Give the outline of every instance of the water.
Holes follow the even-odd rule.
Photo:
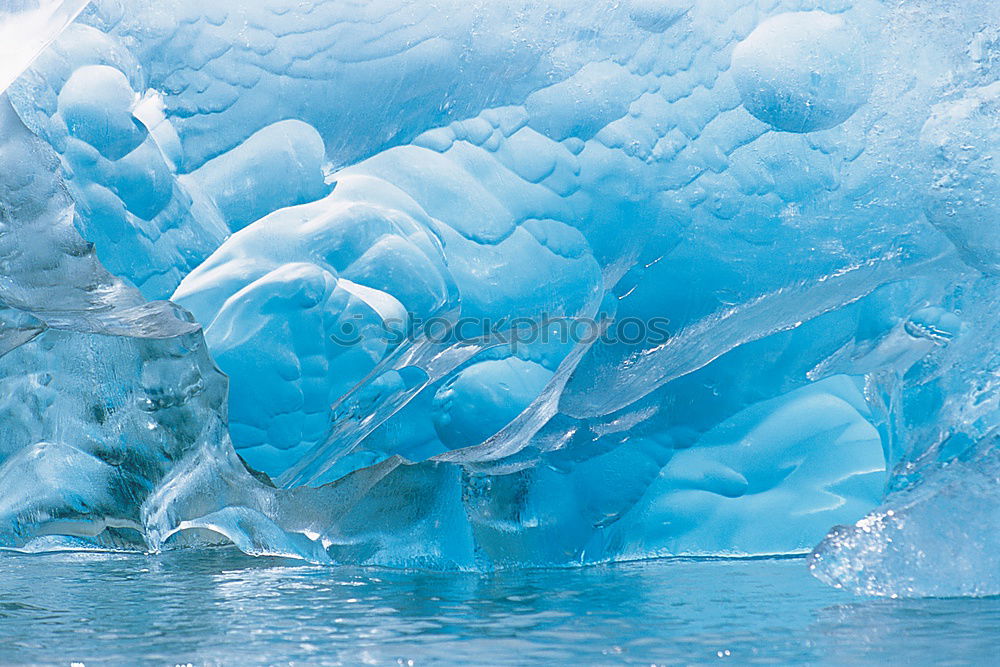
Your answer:
[[[156,557],[102,554],[0,555],[0,664],[89,664],[410,664],[470,663],[475,664],[722,664],[879,661],[897,663],[981,664],[993,660],[1000,632],[1000,599],[902,600],[864,600],[827,588],[809,576],[803,560],[709,561],[660,561],[570,570],[528,571],[478,575],[317,567],[273,559],[254,559],[226,550],[174,553]]]

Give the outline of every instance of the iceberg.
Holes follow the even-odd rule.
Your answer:
[[[0,445],[0,546],[30,551],[69,548],[156,550],[231,542],[244,551],[339,563],[483,570],[674,556],[753,556],[809,553],[814,574],[834,585],[876,595],[996,594],[997,430],[1000,426],[997,319],[1000,257],[996,168],[998,77],[998,7],[952,8],[871,0],[375,1],[95,0],[74,20],[48,22],[2,101],[0,378],[6,429]]]

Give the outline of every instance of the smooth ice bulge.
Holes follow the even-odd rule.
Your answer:
[[[763,22],[733,50],[733,74],[744,105],[755,117],[779,130],[802,133],[828,129],[843,123],[867,100],[872,86],[868,52],[872,47],[844,16],[818,11],[782,13]]]
[[[990,592],[994,581],[983,568],[992,539],[954,523],[948,544],[968,533],[965,565],[933,580],[947,550],[925,529],[957,513],[965,466],[980,508],[991,508],[997,490],[988,481],[997,424],[995,170],[991,162],[997,77],[980,10],[942,20],[932,2],[904,8],[867,0],[727,0],[348,2],[97,1],[40,54],[8,91],[2,208],[7,226],[0,359],[9,386],[0,491],[0,544],[25,549],[80,547],[155,549],[229,542],[250,553],[287,555],[322,562],[483,569],[682,555],[806,554],[836,524],[863,523],[833,533],[813,556],[816,574],[836,585],[877,593]]]
[[[992,275],[1000,274],[1000,213],[997,199],[993,194],[1000,183],[1000,173],[992,159],[1000,142],[1000,127],[996,119],[1000,109],[1000,81],[985,86],[969,88],[961,97],[936,106],[923,129],[921,137],[933,169],[934,180],[926,211],[928,219],[947,235],[970,264]]]

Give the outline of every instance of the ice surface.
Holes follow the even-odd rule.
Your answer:
[[[0,8],[0,93],[4,92],[45,48],[67,27],[89,2],[89,0],[7,0]]]
[[[923,313],[909,322],[911,334],[932,340],[930,353],[901,382],[887,378],[880,389],[897,408],[890,438],[905,447],[893,488],[884,505],[851,528],[836,528],[815,551],[810,565],[821,580],[865,594],[896,596],[996,595],[1000,589],[997,548],[1000,525],[1000,440],[997,427],[1000,422],[1000,350],[997,346],[1000,325],[997,277],[988,275],[967,286],[953,306],[965,316],[961,323],[941,313]]]
[[[4,270],[0,291],[0,385],[0,413],[7,426],[0,437],[0,475],[3,491],[0,501],[0,539],[6,547],[37,548],[63,537],[86,537],[105,547],[142,543],[142,503],[149,491],[166,478],[176,462],[197,449],[225,456],[225,379],[213,366],[197,326],[186,312],[167,302],[145,302],[136,290],[105,271],[96,258],[92,245],[81,239],[73,225],[73,203],[58,177],[58,161],[51,148],[26,129],[5,98],[0,96],[2,182],[0,216],[3,232],[0,248]]]
[[[722,0],[353,2],[98,0],[34,60],[4,101],[5,256],[1,349],[11,433],[1,448],[0,544],[27,549],[85,546],[155,549],[228,540],[250,553],[279,553],[320,561],[469,568],[564,564],[682,554],[739,555],[806,553],[836,524],[862,523],[835,531],[815,552],[814,571],[832,583],[881,594],[996,592],[991,536],[954,519],[964,502],[986,523],[996,516],[997,336],[996,122],[999,33],[987,27],[998,8],[866,0]],[[588,324],[597,335],[564,335],[566,322]],[[966,545],[960,562],[946,554],[956,542]]]
[[[864,43],[860,35],[843,17],[820,11],[783,13],[764,21],[733,50],[733,75],[745,108],[757,118],[780,130],[803,133],[832,128],[848,119],[867,100],[871,90],[869,50],[858,45]]]

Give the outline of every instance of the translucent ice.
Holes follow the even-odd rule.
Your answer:
[[[897,408],[891,437],[913,448],[903,454],[892,491],[882,506],[852,527],[837,527],[813,553],[811,565],[817,576],[833,585],[868,594],[895,596],[996,595],[1000,589],[997,550],[1000,527],[1000,443],[997,426],[1000,418],[1000,351],[996,344],[1000,326],[997,278],[987,276],[967,285],[952,307],[963,315],[961,321],[951,312],[922,315],[911,324],[911,334],[933,341],[930,354],[903,381],[886,379],[883,389]]]
[[[863,42],[859,34],[844,17],[819,11],[780,14],[763,22],[733,50],[733,74],[745,108],[757,118],[778,129],[793,132],[809,132],[831,128],[845,121],[867,100],[871,87],[868,49],[858,47]]]
[[[106,272],[73,225],[73,203],[59,180],[57,159],[50,147],[27,131],[5,98],[0,96],[0,166],[5,175],[0,190],[1,255],[4,271],[0,289],[0,413],[6,425],[0,438],[0,540],[5,546],[30,549],[79,544],[74,540],[85,540],[90,546],[125,547],[143,544],[142,505],[153,489],[169,476],[176,463],[193,454],[225,457],[228,450],[224,419],[225,379],[213,366],[197,326],[186,313],[168,302],[145,302],[136,290]]]
[[[67,27],[89,2],[89,0],[8,0],[0,9],[0,93],[4,92],[10,85],[53,40]]]
[[[857,0],[719,0],[358,2],[98,0],[33,62],[4,101],[4,213],[16,248],[6,266],[1,356],[12,436],[1,448],[0,544],[27,549],[79,546],[157,549],[229,540],[250,553],[279,553],[319,561],[471,568],[575,563],[681,554],[807,553],[834,524],[862,523],[835,531],[814,553],[814,571],[832,583],[877,594],[995,592],[990,537],[957,524],[934,530],[969,501],[985,523],[996,505],[997,343],[996,105],[1000,36],[986,27],[997,8],[934,4]],[[960,542],[963,556],[949,566],[945,546]]]

